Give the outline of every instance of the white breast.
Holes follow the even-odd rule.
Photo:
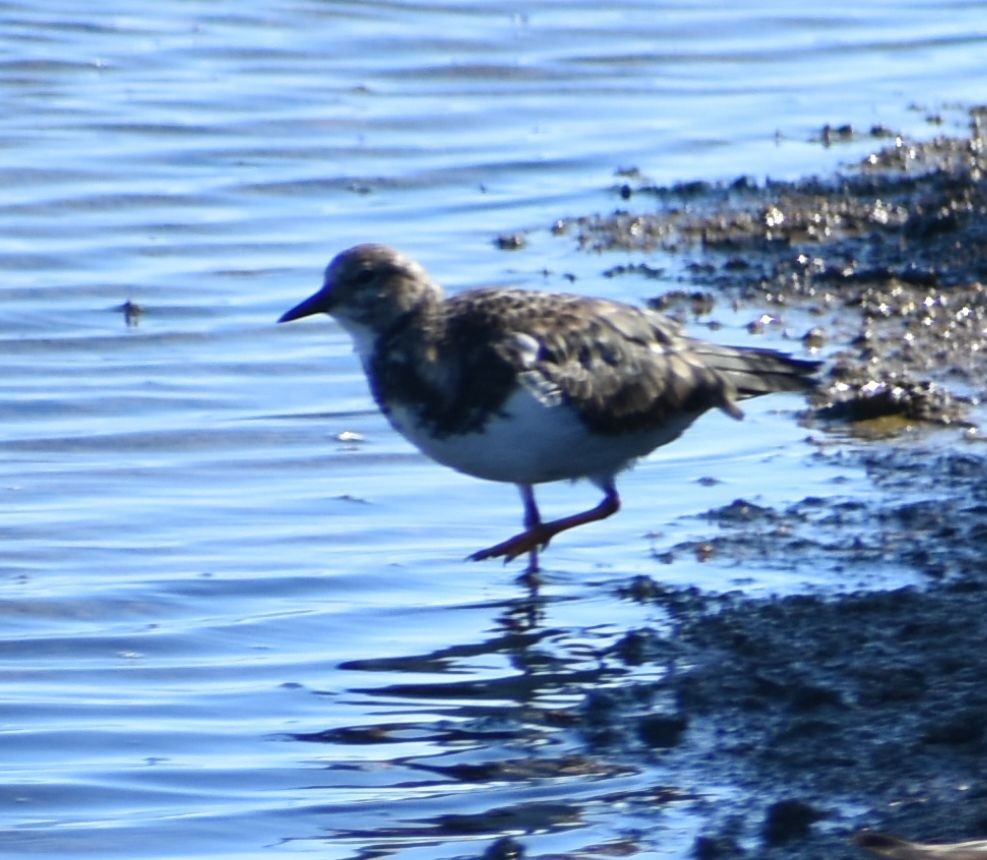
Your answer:
[[[550,405],[521,387],[506,402],[499,415],[489,420],[481,431],[435,438],[417,424],[412,413],[399,404],[391,404],[390,419],[395,428],[425,454],[440,463],[470,475],[489,480],[531,484],[567,479],[585,478],[603,480],[628,467],[634,460],[679,436],[697,416],[693,414],[682,416],[673,423],[652,431],[615,435],[592,434],[574,412],[563,405]]]

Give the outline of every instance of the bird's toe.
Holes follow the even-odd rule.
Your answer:
[[[516,535],[507,540],[488,548],[482,549],[470,555],[468,560],[479,561],[491,558],[503,557],[506,563],[522,555],[534,552],[545,547],[550,536],[543,534],[541,529],[536,527]]]

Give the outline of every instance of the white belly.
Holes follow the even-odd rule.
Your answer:
[[[656,430],[618,435],[592,434],[572,411],[561,405],[547,405],[522,388],[512,395],[502,410],[502,415],[492,418],[480,432],[434,438],[415,424],[412,413],[393,403],[390,418],[394,427],[425,454],[440,463],[478,478],[521,484],[532,484],[566,479],[587,478],[603,481],[632,464],[635,459],[676,438],[697,416],[693,414],[683,415],[680,420]]]

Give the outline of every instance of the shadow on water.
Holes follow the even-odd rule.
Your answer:
[[[673,746],[686,725],[672,715],[661,716],[670,703],[661,701],[652,683],[664,671],[650,647],[656,642],[653,628],[621,632],[607,624],[607,632],[542,626],[544,599],[528,597],[501,603],[495,633],[479,643],[447,646],[424,654],[344,662],[340,671],[398,678],[381,685],[348,687],[346,702],[380,720],[290,735],[298,741],[319,746],[317,758],[352,790],[401,788],[393,803],[378,795],[371,804],[325,808],[326,841],[353,845],[357,857],[430,846],[448,851],[458,843],[495,840],[505,834],[533,836],[533,843],[572,831],[565,841],[577,853],[590,827],[597,850],[621,853],[642,850],[656,835],[631,835],[625,826],[606,824],[617,805],[629,821],[641,814],[660,832],[662,808],[687,805],[697,799],[660,765],[661,748]],[[636,697],[635,707],[637,735],[616,731],[610,715],[616,698],[626,703]],[[482,666],[498,668],[487,677],[477,677]],[[420,680],[400,680],[405,674]]]

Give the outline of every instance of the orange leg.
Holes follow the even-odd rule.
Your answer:
[[[507,562],[525,553],[529,554],[528,573],[536,573],[538,569],[538,551],[547,546],[551,539],[560,532],[609,517],[619,510],[620,500],[612,481],[603,486],[605,494],[603,500],[592,509],[545,523],[541,522],[532,488],[528,485],[519,485],[525,505],[525,531],[501,543],[479,551],[468,557],[472,560],[482,560],[495,557],[503,557]]]

